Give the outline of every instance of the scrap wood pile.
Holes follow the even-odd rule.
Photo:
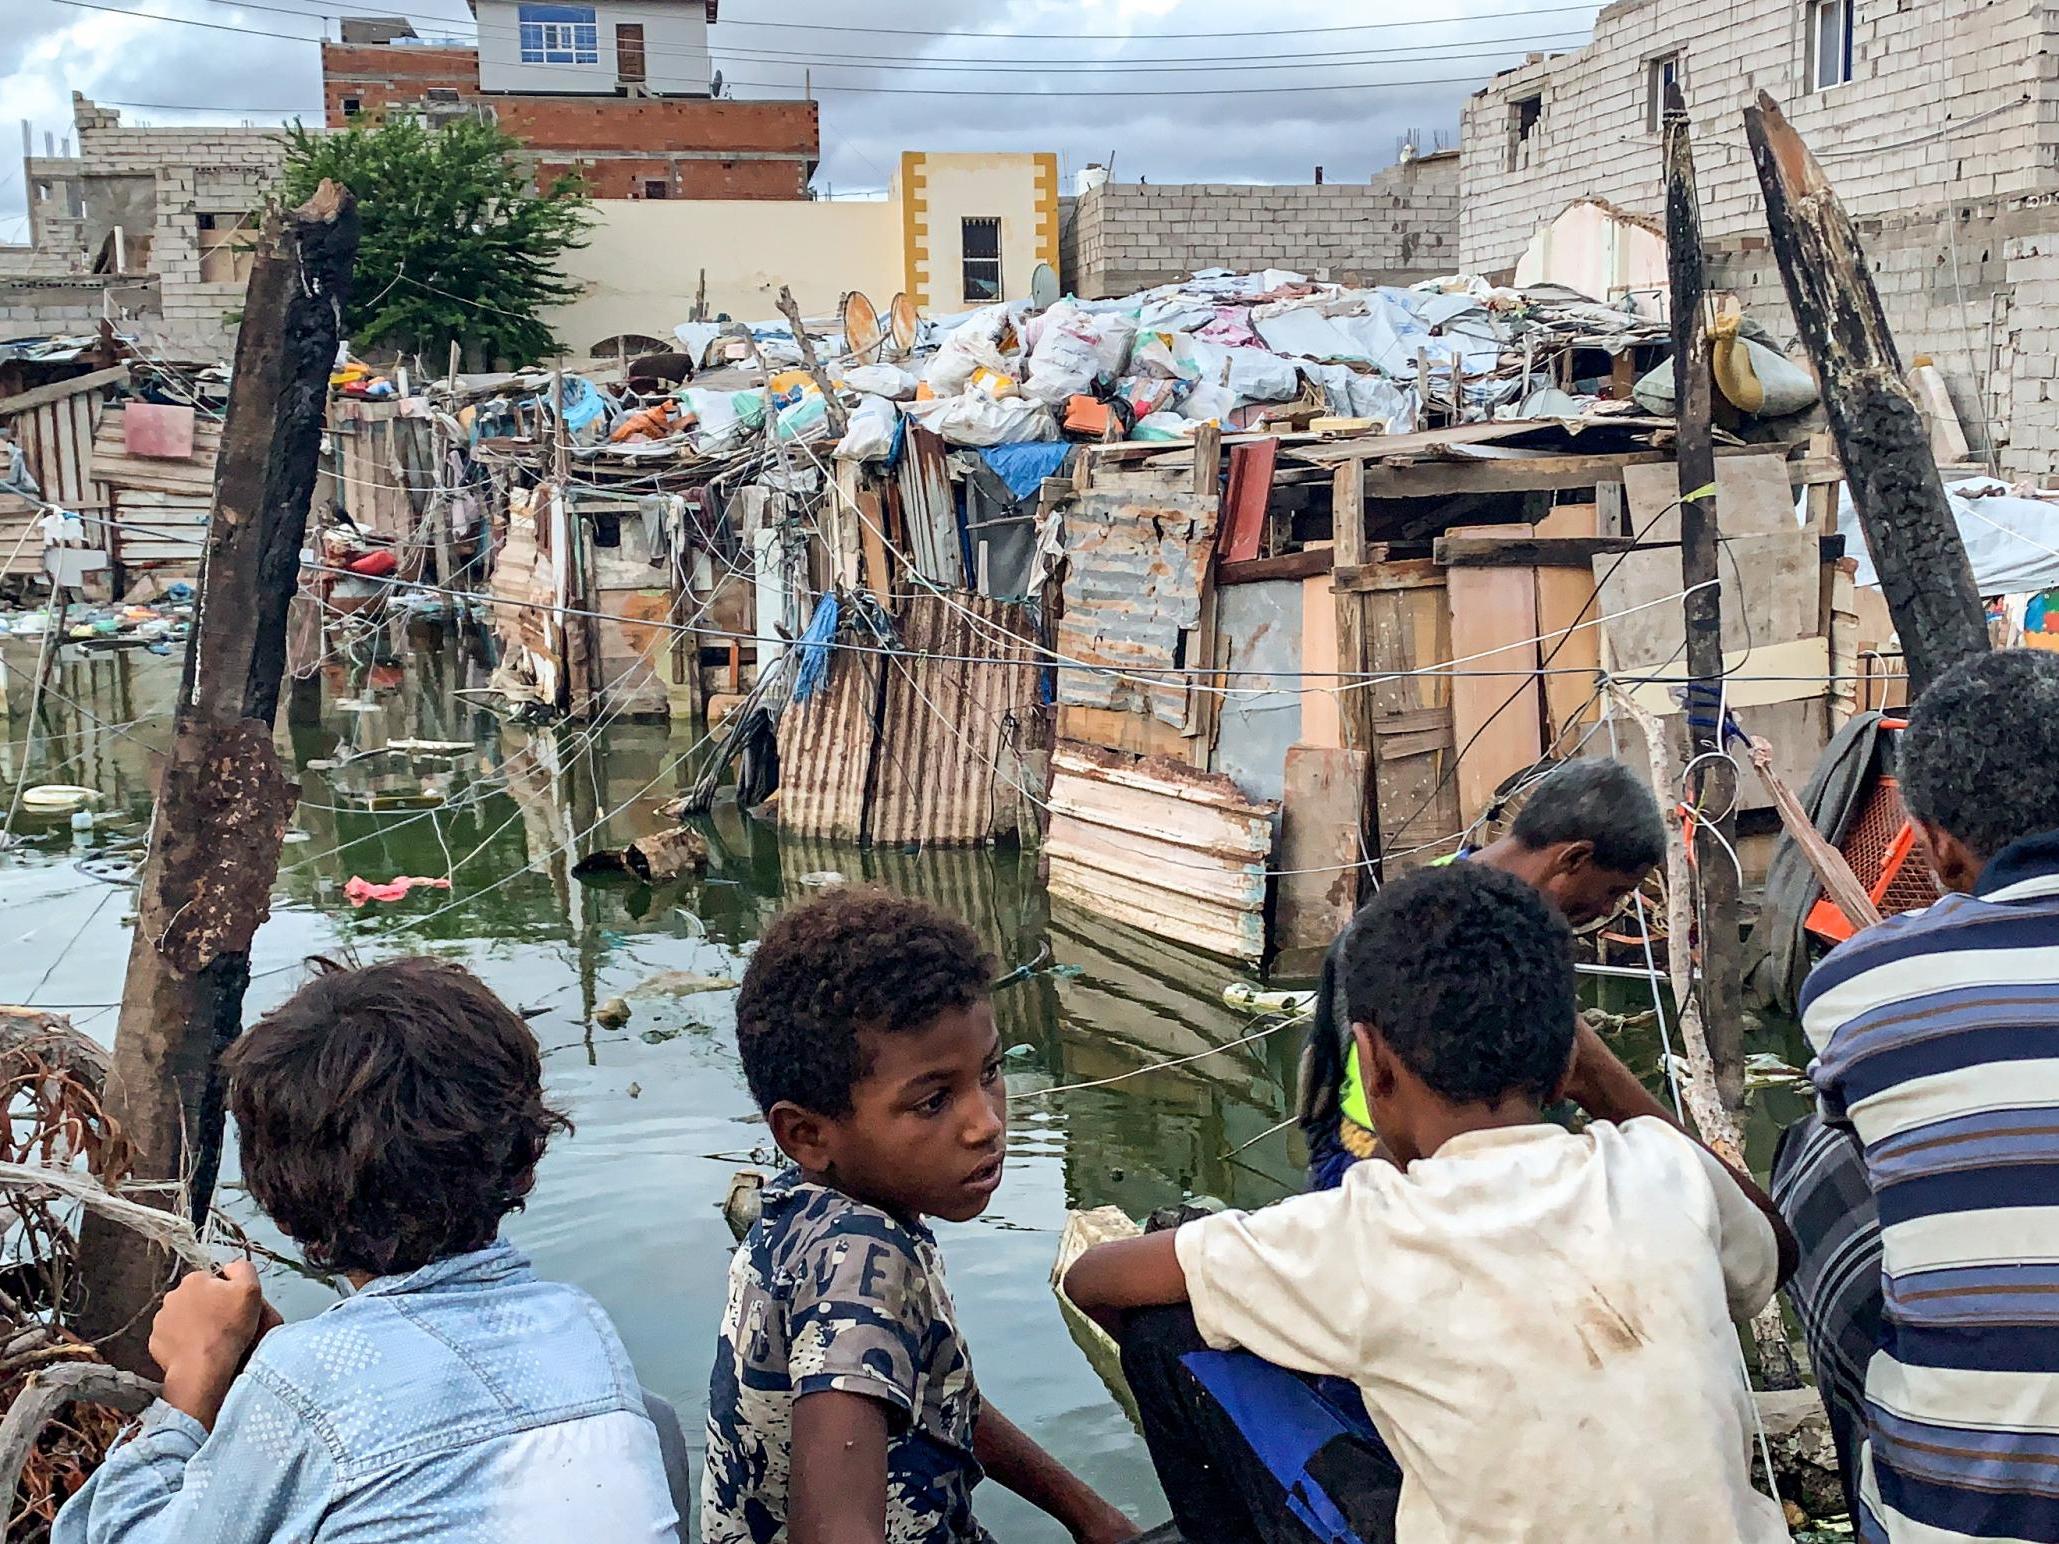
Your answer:
[[[107,1054],[59,1017],[24,1008],[0,1007],[0,1313],[0,1493],[6,1504],[5,1539],[27,1541],[44,1537],[56,1511],[98,1463],[129,1416],[147,1403],[148,1387],[101,1364],[95,1350],[65,1327],[78,1299],[77,1207],[66,1204],[53,1185],[25,1182],[26,1171],[76,1176],[64,1183],[117,1184],[128,1168],[128,1147],[100,1104]]]

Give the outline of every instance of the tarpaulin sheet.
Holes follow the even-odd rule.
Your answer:
[[[1948,484],[1947,494],[1971,563],[1978,592],[1984,596],[2031,593],[2059,585],[2059,503],[2011,496],[2005,484],[1988,478]],[[1838,529],[1845,538],[1845,553],[1858,561],[1857,585],[1877,588],[1880,579],[1865,541],[1848,486],[1840,483]],[[1798,519],[1805,520],[1805,500],[1797,506]]]

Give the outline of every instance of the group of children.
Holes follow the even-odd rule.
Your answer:
[[[1181,1537],[1279,1544],[1601,1539],[1755,1544],[1787,1537],[1781,1507],[1751,1484],[1751,1409],[1733,1326],[1760,1310],[1794,1267],[1794,1239],[1758,1186],[1684,1132],[1577,1012],[1571,929],[1610,911],[1659,856],[1662,835],[1650,795],[1614,763],[1583,763],[1546,781],[1503,842],[1385,886],[1357,915],[1327,963],[1304,1106],[1319,1188],[1251,1214],[1225,1212],[1088,1251],[1064,1278],[1069,1299],[1113,1333]],[[566,1124],[544,1101],[536,1046],[524,1023],[462,969],[421,958],[321,975],[231,1049],[227,1067],[245,1180],[256,1201],[317,1265],[348,1277],[355,1293],[309,1321],[281,1325],[247,1265],[187,1277],[167,1296],[151,1337],[164,1395],[58,1518],[57,1544],[171,1541],[639,1540],[684,1537],[690,1484],[607,1316],[577,1288],[540,1281],[499,1230],[530,1190],[546,1141]],[[967,926],[918,899],[847,887],[783,914],[754,953],[736,1005],[741,1065],[788,1168],[734,1258],[712,1379],[698,1531],[705,1544],[896,1544],[981,1539],[975,1487],[990,1477],[1050,1514],[1081,1544],[1114,1544],[1139,1528],[984,1401],[928,1222],[977,1217],[1002,1181],[1008,1113],[989,989],[997,968]],[[1545,1119],[1564,1100],[1585,1122]]]

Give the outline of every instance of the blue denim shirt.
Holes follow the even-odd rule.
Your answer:
[[[504,1242],[397,1277],[380,1278],[319,1316],[272,1331],[232,1386],[212,1433],[160,1401],[63,1510],[52,1533],[53,1544],[370,1544],[432,1539],[500,1544],[642,1544],[679,1538],[656,1435],[627,1354],[607,1316],[585,1292],[536,1279],[526,1257]]]

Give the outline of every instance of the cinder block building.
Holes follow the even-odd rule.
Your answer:
[[[1293,185],[1199,184],[1120,184],[1106,180],[1083,188],[1060,215],[1067,288],[1085,298],[1108,298],[1183,279],[1198,269],[1217,265],[1244,272],[1281,267],[1321,280],[1400,284],[1456,270],[1461,168],[1456,150],[1406,157],[1364,182],[1323,182]]]
[[[1942,368],[1976,456],[1991,453],[2005,474],[2050,479],[2059,471],[2059,312],[2059,14],[2038,0],[1619,0],[1599,13],[1589,47],[1509,70],[1471,99],[1462,118],[1459,261],[1490,276],[1510,272],[1538,233],[1576,201],[1597,199],[1639,216],[1662,218],[1661,107],[1667,85],[1678,82],[1693,123],[1700,201],[1712,283],[1731,290],[1784,340],[1793,334],[1777,266],[1767,246],[1762,199],[1743,135],[1741,108],[1763,89],[1779,100],[1855,216],[1905,362],[1927,354]]]
[[[805,199],[820,154],[819,110],[813,100],[722,100],[707,43],[719,0],[614,0],[607,4],[526,3],[522,0],[472,0],[478,33],[476,47],[422,38],[400,18],[346,18],[340,41],[322,43],[326,124],[333,129],[402,112],[432,120],[472,112],[497,123],[529,148],[540,183],[574,172],[597,199]]]
[[[240,305],[248,275],[256,212],[284,163],[276,129],[125,127],[118,112],[73,93],[75,154],[25,157],[32,245],[0,268],[0,340],[91,332],[103,317],[158,351],[205,359],[227,355],[234,342],[228,318]]]

